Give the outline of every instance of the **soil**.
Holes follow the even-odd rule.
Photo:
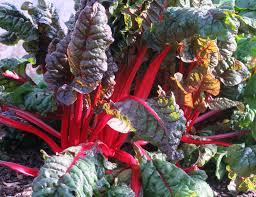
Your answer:
[[[39,153],[41,148],[44,148],[44,145],[36,139],[27,135],[27,139],[26,140],[15,142],[8,141],[8,145],[0,141],[0,159],[6,161],[14,162],[23,165],[34,168],[35,167],[39,168],[44,163]],[[0,167],[0,197],[31,197],[32,191],[32,186],[33,177],[23,175],[5,167]],[[34,144],[32,147],[30,143],[35,144],[35,142],[40,145],[38,149]],[[7,151],[5,147],[9,147]],[[1,140],[1,131],[0,133],[0,138]]]

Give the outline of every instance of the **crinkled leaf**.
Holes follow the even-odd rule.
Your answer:
[[[240,101],[242,99],[242,95],[244,91],[246,84],[247,83],[243,82],[235,86],[226,86],[222,84],[221,87],[221,89],[220,96],[225,97],[232,100],[236,101]]]
[[[231,126],[236,129],[246,129],[250,130],[253,138],[256,139],[256,117],[255,119],[256,114],[256,110],[252,108],[250,108],[247,104],[244,109],[239,109],[241,110],[234,111],[233,115],[231,117]]]
[[[36,26],[31,22],[29,18],[28,18],[22,13],[14,6],[10,4],[6,3],[2,3],[1,5],[0,3],[0,27],[6,30],[10,34],[5,34],[4,36],[9,39],[11,34],[13,36],[11,40],[16,42],[12,42],[15,43],[19,40],[24,40],[26,45],[26,43],[30,43],[30,45],[33,49],[37,49],[38,33]],[[7,37],[6,36],[9,35],[9,38]],[[7,40],[2,41],[7,42]],[[30,49],[27,50],[30,51]]]
[[[53,92],[50,92],[45,89],[35,88],[33,88],[33,91],[29,93],[25,96],[24,97],[25,102],[24,103],[24,108],[27,110],[40,113],[40,114],[44,115],[47,113],[51,112],[55,112],[57,108],[57,106],[55,98]]]
[[[7,32],[0,35],[0,43],[4,44],[5,45],[14,45],[18,43],[19,39],[17,35],[15,33],[11,32]]]
[[[115,186],[113,187],[109,190],[108,191],[104,196],[105,197],[135,197],[135,194],[131,188],[126,185],[121,185],[119,186]]]
[[[229,12],[225,10],[217,9],[211,9],[189,8],[170,7],[165,11],[164,21],[153,26],[151,30],[144,35],[146,39],[152,48],[159,50],[167,43],[173,43],[182,41],[183,39],[193,37],[194,35],[198,35],[204,38],[216,39],[216,37],[218,41],[226,41],[231,35],[231,37],[235,35],[239,26],[239,23],[236,18],[228,14]]]
[[[247,79],[250,75],[250,73],[247,67],[241,62],[240,61],[233,58],[228,58],[230,59],[226,59],[226,61],[221,61],[219,65],[218,72],[220,72],[220,74],[218,74],[218,76],[223,84],[226,86],[234,86],[239,84]]]
[[[234,101],[224,97],[217,97],[212,99],[207,103],[209,107],[209,109],[214,110],[223,110],[227,109],[241,105],[242,105],[242,103],[238,101]]]
[[[177,150],[180,140],[182,134],[185,130],[185,119],[182,112],[177,105],[173,96],[161,96],[157,99],[151,99],[147,100],[147,105],[149,105],[161,119],[161,120],[156,119],[144,106],[137,102],[133,100],[128,100],[116,103],[114,105],[119,111],[120,113],[128,118],[132,126],[135,130],[135,138],[147,140],[154,145],[158,146],[161,151],[167,155],[168,159],[172,161],[179,160],[183,155]]]
[[[102,155],[99,154],[95,148],[88,150],[87,144],[79,146],[68,148],[60,154],[56,156],[53,156],[46,160],[44,165],[41,167],[39,175],[33,182],[32,190],[33,189],[32,197],[53,196],[68,196],[72,197],[79,196],[83,197],[88,196],[88,197],[93,196],[94,192],[101,188],[104,180],[104,169],[102,161],[103,159]],[[107,186],[109,184],[106,182]]]
[[[143,160],[141,163],[141,172],[143,188],[144,196],[147,197],[151,196],[160,197],[170,197],[168,196],[183,197],[193,196],[200,197],[209,197],[213,196],[213,191],[207,183],[197,176],[194,177],[187,174],[181,169],[177,167],[173,164],[168,162],[155,159],[156,160],[147,161]]]
[[[45,42],[49,40],[46,38],[48,38],[52,39],[57,36],[57,34],[61,29],[61,27],[59,23],[59,17],[56,10],[51,2],[47,0],[37,0],[37,4],[35,5],[31,2],[30,1],[26,1],[22,4],[21,9],[27,11],[30,16],[31,14],[32,20],[33,18],[34,23],[38,25],[38,30],[40,33],[41,39],[45,39]]]
[[[256,173],[256,145],[252,146],[245,147],[244,145],[231,145],[227,150],[227,155],[226,160],[227,164],[231,167],[232,170],[240,176],[245,177],[247,177],[251,175]]]
[[[113,41],[111,30],[107,23],[108,20],[105,9],[100,3],[96,2],[92,5],[87,5],[80,13],[77,21],[71,36],[71,40],[68,46],[67,50],[69,63],[71,72],[75,77],[72,83],[72,85],[76,91],[81,92],[79,93],[87,94],[95,90],[101,81],[105,72],[106,72],[108,67],[107,62],[106,50]],[[83,20],[86,18],[88,20]]]

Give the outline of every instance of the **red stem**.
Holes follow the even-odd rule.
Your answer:
[[[81,130],[81,136],[80,138],[81,142],[85,143],[88,137],[89,130],[89,126],[91,119],[93,115],[92,107],[90,105],[86,112],[83,119],[83,124]]]
[[[129,94],[131,85],[138,70],[143,61],[144,57],[146,54],[148,49],[147,46],[146,46],[141,49],[140,49],[134,65],[130,65],[128,70],[124,73],[122,74],[126,74],[120,77],[120,81],[118,80],[116,85],[116,89],[112,97],[113,102],[114,101],[119,100],[119,98],[126,96]]]
[[[68,147],[68,136],[69,124],[70,108],[69,106],[63,106],[63,115],[61,125],[61,147],[64,149]]]
[[[228,147],[226,146],[230,146],[233,144],[221,141],[209,140],[197,140],[193,139],[189,136],[185,135],[183,135],[181,139],[182,142],[190,144],[195,144],[199,145],[208,144],[214,144],[223,146]]]
[[[75,143],[75,137],[76,139],[75,132],[74,120],[75,118],[75,104],[77,103],[75,103],[71,105],[70,108],[69,124],[69,135],[68,140],[69,146],[73,146],[75,145],[74,141]]]
[[[198,166],[194,164],[194,165],[191,166],[186,168],[183,168],[183,170],[187,173],[194,171],[199,170],[199,167]]]
[[[15,71],[10,71],[8,70],[3,73],[2,74],[4,77],[15,80],[21,83],[25,83],[27,80],[18,75]]]
[[[96,140],[99,134],[103,129],[106,125],[108,121],[113,117],[109,115],[104,115],[101,119],[101,121],[99,122],[94,130],[94,132],[93,132],[91,137],[89,139],[90,142],[92,142]]]
[[[236,137],[249,134],[251,131],[247,130],[243,130],[239,131],[231,132],[228,133],[220,134],[212,136],[207,136],[206,138],[211,140],[215,140],[229,138]]]
[[[210,111],[198,117],[194,123],[195,124],[196,124],[205,120],[208,118],[218,114],[222,111],[220,110],[216,110],[214,111]]]
[[[4,166],[16,171],[21,173],[25,175],[34,177],[38,176],[39,172],[40,171],[36,168],[31,168],[24,166],[11,162],[4,161],[0,160],[0,166]]]
[[[24,124],[11,119],[6,117],[2,115],[0,115],[0,123],[2,123],[14,128],[25,131],[26,132],[31,133],[35,135],[36,135],[42,139],[50,146],[53,151],[54,152],[56,153],[61,151],[61,148],[47,135],[41,131],[34,127],[33,126]]]
[[[81,142],[80,139],[80,133],[82,121],[83,105],[83,94],[79,93],[77,93],[77,99],[75,105],[75,111],[74,124],[73,122],[75,129],[74,128],[75,133],[74,135],[75,139],[74,144],[77,145]]]
[[[164,59],[168,53],[171,47],[170,46],[166,46],[162,52],[156,56],[150,64],[138,89],[135,93],[135,96],[145,99],[148,97],[153,85],[155,79],[161,64]]]
[[[17,115],[18,116],[34,124],[47,132],[57,138],[60,139],[60,133],[53,128],[48,125],[28,112],[18,109],[10,107],[8,108],[10,109],[16,113]]]

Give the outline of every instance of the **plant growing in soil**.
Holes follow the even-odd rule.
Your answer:
[[[203,170],[204,165],[210,162],[216,163],[216,178],[222,179],[227,172],[230,179],[236,183],[237,191],[255,190],[256,169],[255,90],[255,11],[256,5],[254,1],[167,1],[156,0],[146,1],[87,1],[83,0],[75,2],[75,13],[66,24],[69,32],[64,32],[59,24],[59,17],[52,4],[43,0],[39,0],[37,5],[25,1],[21,8],[30,15],[32,20],[12,5],[7,3],[0,5],[0,27],[6,29],[6,33],[0,36],[0,40],[3,44],[12,45],[23,39],[24,47],[29,54],[21,59],[4,59],[0,61],[1,69],[1,106],[0,123],[36,135],[45,141],[56,155],[48,157],[40,170],[1,160],[0,164],[27,175],[36,177],[33,182],[33,196],[189,196],[214,196],[213,191],[206,181],[208,172]],[[53,120],[60,126],[57,130],[44,122],[48,119]]]

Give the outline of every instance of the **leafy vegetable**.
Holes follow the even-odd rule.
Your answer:
[[[22,40],[21,39],[25,41],[24,46],[31,46],[26,48],[28,52],[32,52],[32,49],[36,49],[37,47],[38,38],[39,38],[38,32],[34,24],[22,13],[14,6],[8,3],[2,3],[0,6],[0,27],[8,31],[8,33],[1,37],[3,43],[8,44],[15,44],[18,40]],[[10,34],[12,37],[12,42],[10,42]]]
[[[151,196],[153,195],[157,197],[178,196],[182,197],[189,196],[203,196],[207,197],[213,196],[213,192],[206,182],[205,182],[197,176],[193,176],[191,177],[182,170],[177,167],[173,164],[165,161],[157,160],[158,159],[149,161],[142,160],[141,165],[141,173],[143,186],[144,196]]]
[[[255,174],[256,170],[256,158],[255,160],[256,154],[256,146],[245,147],[244,145],[233,145],[227,149],[227,156],[226,161],[227,163],[235,173],[237,173],[239,176],[246,177],[250,176],[251,174]]]
[[[110,189],[104,196],[105,197],[135,197],[135,195],[133,191],[126,185],[121,185],[119,186],[115,186]]]
[[[120,113],[126,116],[131,123],[132,127],[135,128],[135,138],[147,140],[154,145],[158,146],[160,150],[166,154],[168,158],[168,160],[173,161],[181,159],[183,155],[181,152],[177,151],[181,136],[185,129],[185,119],[182,112],[177,105],[173,96],[160,95],[159,99],[153,99],[147,100],[147,105],[151,107],[158,114],[159,118],[157,118],[144,106],[134,100],[128,100],[120,102],[114,104],[114,107],[118,109]]]
[[[77,147],[71,147],[63,152],[58,156],[54,156],[48,159],[40,170],[39,176],[34,180],[33,185],[33,197],[50,196],[93,196],[94,190],[99,189],[103,186],[100,182],[104,182],[104,168],[101,162],[102,156],[98,155],[95,149],[89,150],[85,150],[89,148],[85,144]],[[105,181],[106,185],[108,183]]]

